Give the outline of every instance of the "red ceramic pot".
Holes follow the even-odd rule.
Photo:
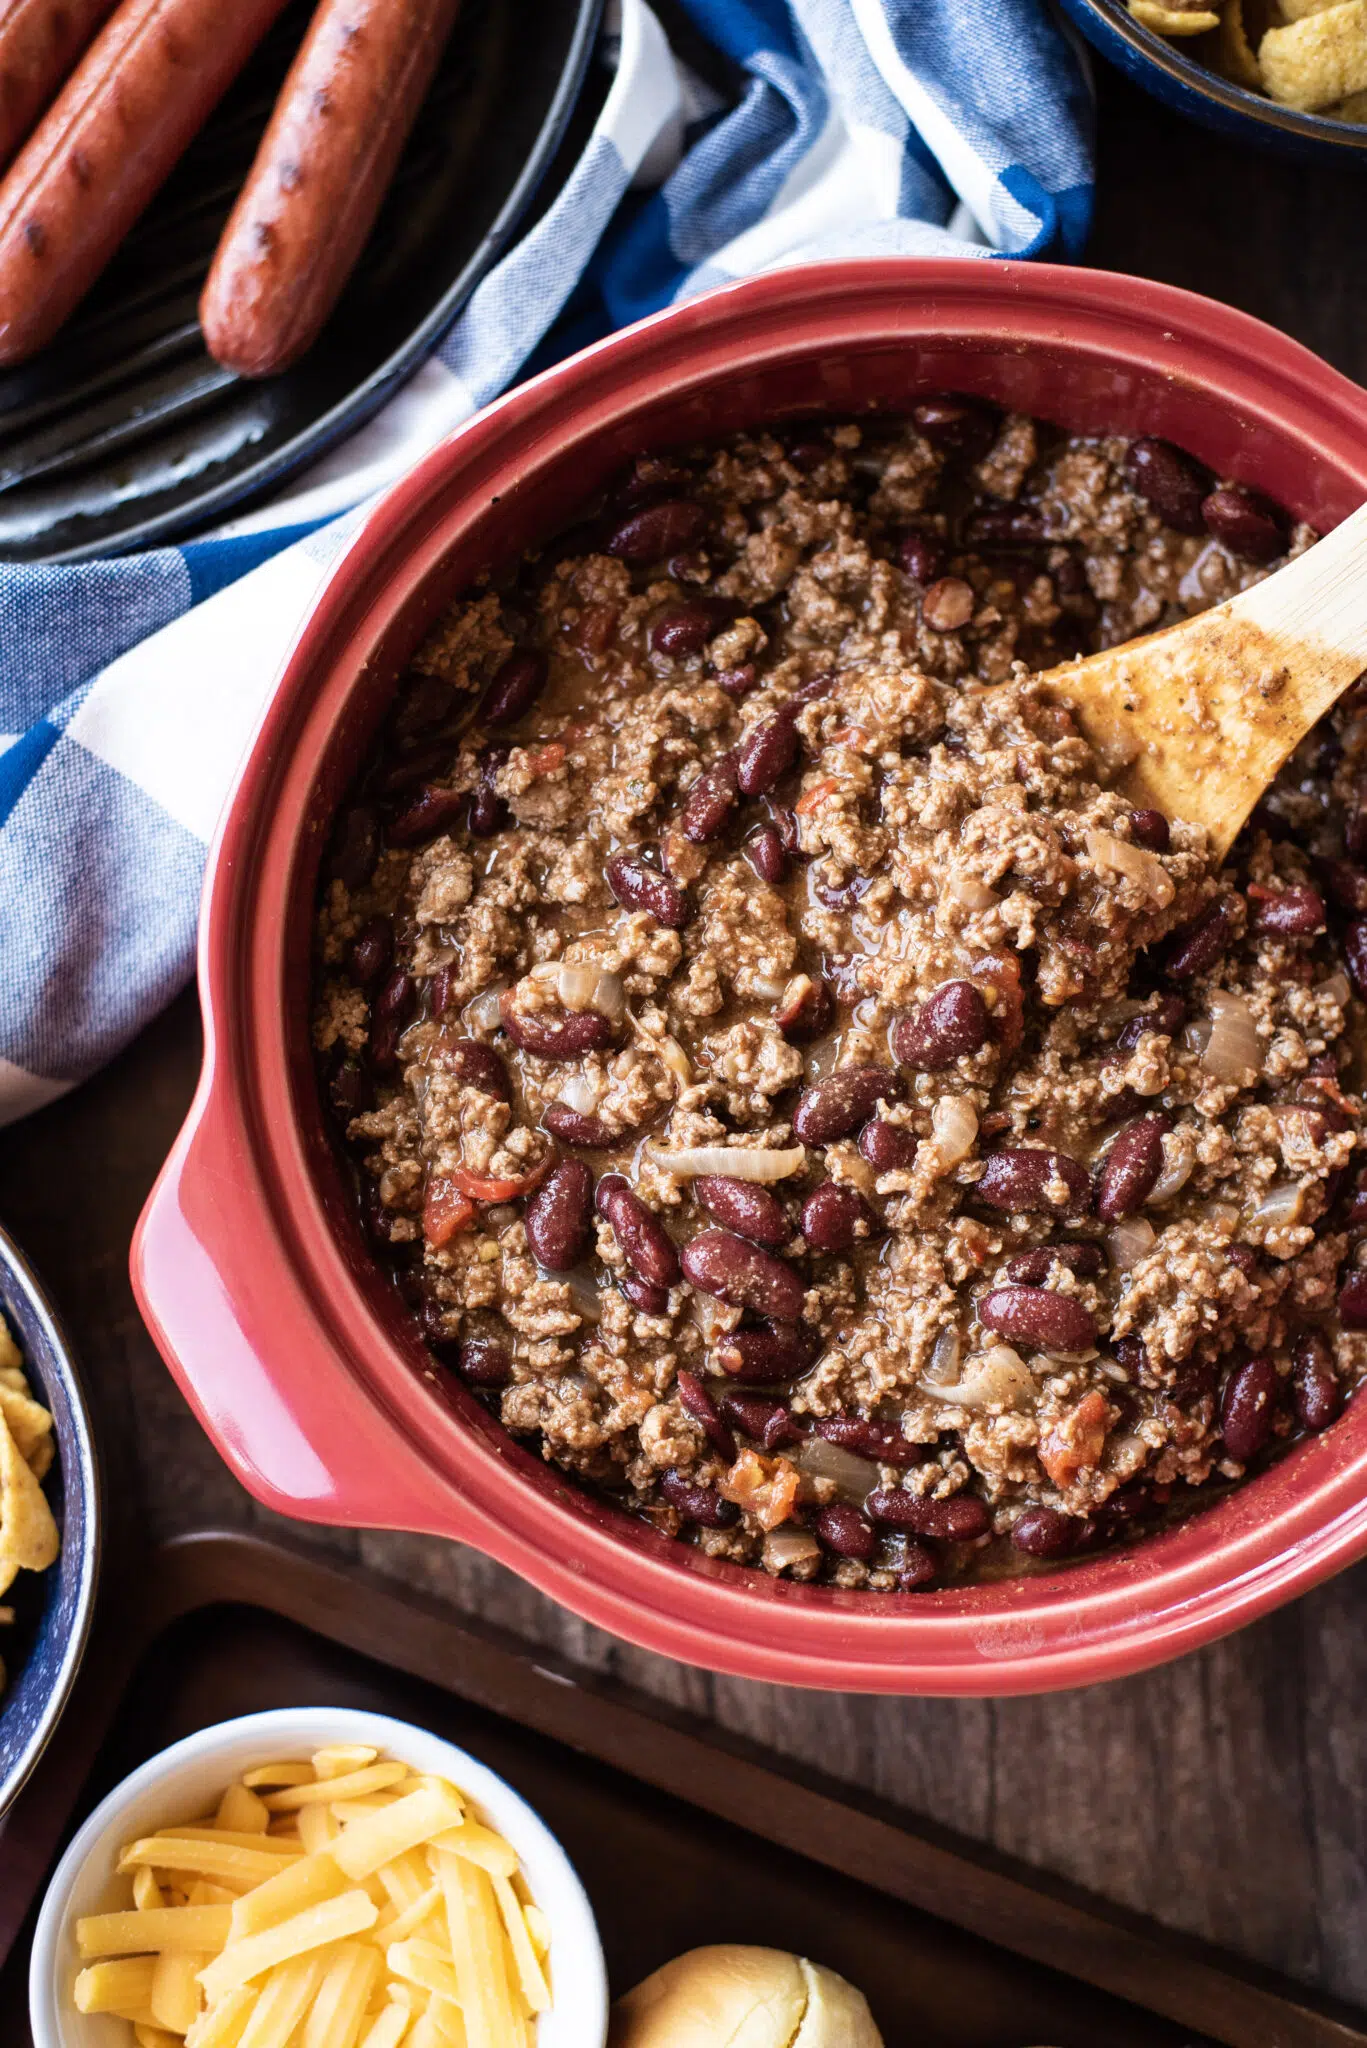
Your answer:
[[[138,1228],[133,1273],[146,1320],[198,1416],[243,1484],[272,1508],[313,1521],[433,1532],[475,1545],[592,1621],[656,1651],[748,1677],[822,1687],[929,1694],[1000,1694],[1083,1684],[1150,1666],[1251,1619],[1367,1552],[1367,1396],[1266,1474],[1176,1530],[1114,1555],[1010,1582],[910,1596],[869,1596],[775,1581],[760,1572],[712,1562],[583,1494],[512,1441],[430,1362],[367,1253],[323,1135],[308,1036],[310,927],[320,847],[405,662],[438,611],[482,572],[553,530],[629,454],[785,416],[903,408],[914,395],[949,388],[982,395],[1081,431],[1161,434],[1327,528],[1367,497],[1367,397],[1281,334],[1222,306],[1132,278],[996,261],[838,262],[762,276],[651,318],[519,388],[438,448],[378,504],[335,567],[298,639],[238,781],[208,865],[199,967],[208,1043],[200,1092]]]

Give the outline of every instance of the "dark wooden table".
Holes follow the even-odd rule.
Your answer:
[[[333,1555],[352,1557],[739,1731],[1134,1907],[1367,2006],[1367,1573],[1363,1566],[1239,1636],[1138,1680],[1042,1700],[948,1703],[813,1694],[708,1676],[631,1649],[579,1622],[482,1557],[428,1538],[312,1532]],[[37,1264],[74,1327],[93,1389],[115,1531],[166,1534],[210,1523],[245,1527],[272,1522],[230,1479],[172,1386],[135,1311],[127,1278],[126,1248],[140,1206],[189,1102],[200,1058],[196,1009],[187,993],[99,1078],[0,1139],[0,1215]],[[1281,326],[1367,384],[1367,289],[1360,256],[1367,187],[1355,174],[1305,169],[1249,153],[1180,123],[1108,75],[1101,79],[1100,200],[1092,261],[1165,279],[1228,300]]]

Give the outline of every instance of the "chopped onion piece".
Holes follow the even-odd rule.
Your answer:
[[[1302,1188],[1295,1182],[1275,1184],[1256,1206],[1250,1219],[1251,1223],[1269,1231],[1299,1222],[1303,1201]]]
[[[1340,1006],[1347,1003],[1351,995],[1351,986],[1347,977],[1341,972],[1336,972],[1314,987],[1311,993],[1318,997],[1327,997]]]
[[[1110,833],[1089,827],[1083,835],[1086,851],[1094,866],[1133,881],[1161,909],[1172,903],[1175,892],[1174,884],[1155,855]]]
[[[681,1149],[672,1152],[651,1142],[646,1148],[652,1162],[663,1170],[682,1178],[724,1175],[734,1179],[762,1183],[776,1182],[802,1170],[807,1158],[804,1146],[775,1150],[723,1145]]]
[[[956,1384],[959,1376],[962,1351],[962,1336],[956,1325],[950,1325],[939,1331],[929,1360],[921,1376],[921,1384],[936,1390]]]
[[[599,1292],[589,1271],[579,1267],[567,1274],[544,1274],[545,1278],[565,1284],[570,1294],[573,1310],[583,1321],[596,1324],[601,1318],[601,1300]]]
[[[951,870],[946,881],[946,893],[965,908],[971,911],[983,911],[996,906],[1001,900],[998,894],[977,876],[956,870]]]
[[[1188,1126],[1179,1126],[1174,1130],[1164,1133],[1162,1140],[1164,1166],[1147,1199],[1148,1205],[1159,1205],[1171,1199],[1187,1183],[1197,1161],[1194,1136]]]
[[[970,1359],[955,1385],[948,1387],[936,1385],[928,1389],[936,1400],[957,1407],[979,1409],[995,1406],[1011,1408],[1020,1406],[1034,1393],[1035,1382],[1029,1368],[1016,1351],[1006,1345],[997,1345]]]
[[[811,1477],[833,1481],[841,1498],[862,1506],[868,1494],[880,1484],[877,1464],[858,1456],[841,1446],[818,1436],[805,1438],[794,1454],[794,1460],[802,1471]]]
[[[753,976],[753,985],[755,993],[767,1001],[777,1003],[782,999],[789,984],[787,980],[776,977],[759,975]]]
[[[819,1558],[821,1554],[820,1544],[810,1532],[804,1529],[783,1527],[770,1531],[765,1537],[763,1549],[763,1564],[770,1570],[779,1571]]]
[[[556,982],[559,1001],[570,1011],[593,1010],[614,1021],[619,1021],[625,1015],[626,991],[621,976],[596,964],[561,962],[556,969]]]
[[[1112,1264],[1118,1271],[1128,1272],[1151,1251],[1156,1240],[1156,1233],[1152,1225],[1142,1216],[1134,1216],[1118,1222],[1107,1233],[1107,1246]]]
[[[672,1035],[666,1034],[657,1041],[651,1041],[661,1061],[684,1086],[692,1085],[693,1077],[692,1066],[684,1049]]]
[[[496,982],[483,990],[468,1003],[463,1013],[463,1020],[472,1031],[498,1031],[502,1021],[500,1004],[502,995],[508,990],[507,982]]]
[[[943,1166],[948,1169],[958,1164],[972,1149],[978,1135],[978,1116],[973,1102],[966,1096],[942,1096],[932,1110],[932,1129],[934,1146]]]
[[[557,1099],[581,1114],[593,1114],[601,1097],[597,1080],[593,1076],[580,1072],[572,1072],[563,1083]]]
[[[1212,991],[1209,1000],[1212,1031],[1200,1057],[1203,1070],[1215,1079],[1229,1082],[1244,1081],[1250,1073],[1261,1074],[1263,1055],[1251,1011],[1243,998],[1225,991]]]

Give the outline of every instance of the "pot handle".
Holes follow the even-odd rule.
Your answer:
[[[260,1228],[261,1196],[243,1169],[242,1153],[215,1118],[211,1099],[196,1104],[146,1203],[133,1238],[130,1270],[138,1306],[159,1350],[199,1421],[230,1469],[257,1500],[288,1517],[352,1527],[392,1528],[446,1537],[487,1548],[481,1516],[440,1481],[386,1411],[363,1389],[343,1360],[320,1358],[320,1333],[271,1236]]]

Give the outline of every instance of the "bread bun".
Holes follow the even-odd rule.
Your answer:
[[[635,1987],[614,2008],[609,2048],[884,2048],[863,1994],[834,1972],[784,1951],[724,1943],[694,1950],[672,1960]]]

